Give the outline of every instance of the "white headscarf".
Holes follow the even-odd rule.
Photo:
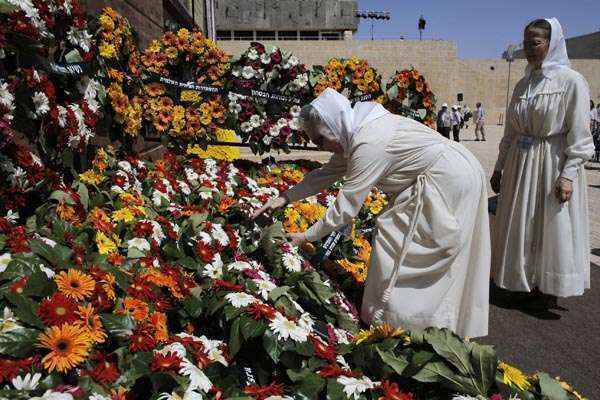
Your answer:
[[[566,43],[562,27],[559,21],[555,18],[544,19],[549,22],[551,26],[551,36],[548,51],[542,65],[542,72],[545,73],[557,70],[563,68],[569,68],[571,65],[568,57]],[[528,64],[526,71],[526,75],[529,75],[533,70]]]
[[[345,96],[330,88],[326,88],[311,104],[317,111],[332,132],[339,141],[344,151],[344,156],[348,158],[351,148],[353,136],[365,125],[389,113],[381,104],[373,102],[358,102],[353,109],[350,102]]]

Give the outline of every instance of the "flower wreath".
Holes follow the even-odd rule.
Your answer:
[[[365,101],[369,100],[383,103],[384,99],[384,95],[382,89],[381,76],[374,68],[369,65],[368,61],[354,57],[349,59],[341,59],[333,58],[329,60],[325,66],[314,66],[311,75],[311,83],[314,88],[314,97],[319,96],[324,89],[331,88],[345,95],[352,101]]]
[[[161,39],[152,41],[142,55],[141,60],[146,80],[154,81],[144,84],[144,117],[151,131],[161,135],[167,134],[176,141],[171,141],[171,145],[179,145],[184,151],[188,143],[204,143],[209,139],[215,139],[217,128],[222,127],[225,121],[225,109],[223,97],[219,90],[210,91],[224,86],[224,77],[228,69],[229,56],[211,40],[204,37],[202,33],[197,31],[191,32],[186,29],[181,29],[176,32],[166,32]],[[173,79],[174,85],[165,80],[161,82],[160,78]],[[177,82],[183,84],[183,88],[177,86]],[[184,86],[191,83],[189,89]]]
[[[274,149],[289,152],[288,143],[300,143],[305,140],[299,129],[299,120],[300,106],[310,100],[309,75],[306,66],[300,63],[296,57],[273,46],[267,47],[260,43],[254,42],[231,66],[231,75],[228,80],[231,85],[229,97],[227,125],[241,136],[243,142],[249,143],[253,151],[260,154]],[[253,90],[261,91],[271,99],[254,95],[245,95]],[[273,97],[283,96],[278,99]]]
[[[142,125],[142,99],[139,95],[141,91],[140,70],[140,56],[134,31],[128,20],[111,8],[107,6],[98,18],[98,28],[96,32],[96,39],[98,46],[98,61],[101,68],[101,79],[107,89],[108,103],[112,112],[112,120],[118,124],[121,129],[110,129],[111,139],[120,139],[125,142],[130,138],[134,138],[139,135]]]
[[[423,76],[418,70],[413,68],[400,71],[395,74],[386,86],[386,94],[389,100],[386,106],[391,112],[413,118],[433,128],[435,124],[435,96],[429,87]]]

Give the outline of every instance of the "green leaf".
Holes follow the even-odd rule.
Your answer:
[[[38,297],[43,298],[52,295],[55,291],[55,285],[53,280],[49,279],[45,273],[41,271],[35,271],[30,277],[27,282],[23,292],[24,295]]]
[[[135,324],[132,318],[128,315],[103,314],[99,314],[105,329],[111,333],[117,335],[129,335],[134,328]]]
[[[328,379],[327,388],[327,400],[347,400],[346,394],[345,394],[343,390],[343,386],[340,384],[334,379]]]
[[[475,343],[471,343],[471,352],[470,356],[472,365],[475,371],[475,373],[481,383],[481,392],[488,392],[494,383],[498,362],[497,356],[492,346],[482,345]]]
[[[230,329],[229,350],[231,357],[235,356],[240,349],[242,344],[242,335],[240,325],[240,318],[235,319]]]
[[[426,340],[434,349],[436,353],[453,365],[464,376],[475,375],[469,357],[470,350],[460,338],[448,329],[442,329],[430,328],[426,330]]]
[[[25,328],[20,328],[13,330],[0,333],[0,354],[8,355],[9,356],[19,358],[27,357],[33,353],[39,332],[38,330]]]
[[[263,337],[263,346],[267,353],[273,361],[277,363],[281,354],[283,350],[282,346],[278,341],[276,334],[275,334],[270,331],[268,329]]]
[[[87,188],[85,184],[81,183],[79,183],[77,193],[78,193],[80,197],[80,201],[84,209],[87,211],[89,207],[89,193]]]
[[[130,259],[138,259],[144,257],[145,257],[145,253],[137,248],[138,247],[129,247],[127,253],[127,258]]]
[[[390,353],[383,351],[376,346],[376,350],[380,357],[383,362],[390,367],[399,375],[401,375],[409,364],[408,360],[405,358],[397,357]]]
[[[297,393],[306,396],[307,398],[314,399],[318,398],[320,393],[326,384],[326,380],[322,378],[317,374],[313,372],[307,371],[308,372],[304,378],[299,382],[295,389],[295,393]]]
[[[65,55],[65,60],[69,63],[75,63],[82,62],[83,60],[77,49],[74,49],[70,51]]]
[[[35,214],[27,219],[25,228],[27,233],[31,233],[35,232],[37,228],[36,218]]]
[[[53,266],[60,268],[67,268],[70,258],[72,254],[72,250],[66,247],[56,243],[53,247],[40,240],[34,239],[29,242],[32,252],[48,262]]]
[[[45,325],[37,315],[37,311],[38,305],[33,301],[25,296],[12,293],[9,292],[4,294],[4,297],[9,301],[15,306],[12,310],[19,320],[29,325],[42,329],[44,329]]]
[[[53,192],[52,192],[49,197],[50,200],[55,200],[59,202],[63,202],[69,205],[73,205],[77,204],[75,202],[69,194],[63,191],[57,190]]]
[[[17,6],[13,4],[8,3],[8,1],[6,0],[0,0],[0,13],[6,14],[10,14],[11,13],[17,9]]]
[[[444,381],[454,381],[456,376],[454,372],[441,360],[437,360],[428,363],[421,368],[418,373],[412,375],[412,379],[416,380],[420,382],[430,383],[434,383]]]
[[[539,383],[542,395],[544,399],[551,400],[569,400],[569,396],[565,390],[560,386],[559,382],[552,378],[546,373],[539,373]]]
[[[253,338],[258,337],[263,335],[267,327],[265,323],[261,321],[257,321],[247,316],[242,316],[240,319],[240,326],[241,332],[245,340],[249,340]]]

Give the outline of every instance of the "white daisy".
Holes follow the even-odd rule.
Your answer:
[[[78,46],[86,53],[90,51],[91,44],[93,36],[85,29],[76,29],[72,26],[67,34],[67,38],[72,45]]]
[[[13,386],[16,390],[27,391],[32,391],[36,389],[39,383],[41,377],[41,373],[35,373],[33,376],[31,373],[27,373],[24,377],[18,376],[12,379],[11,382]]]
[[[221,246],[227,246],[229,243],[229,237],[220,224],[213,224],[211,231],[211,235],[214,239],[218,241]]]
[[[12,259],[12,257],[10,253],[5,253],[0,256],[0,273],[4,272],[8,266]]]
[[[30,397],[29,400],[71,400],[75,399],[73,397],[70,393],[56,392],[50,389],[49,389],[40,397]]]
[[[230,263],[227,267],[227,269],[231,271],[232,270],[240,271],[240,272],[244,270],[249,269],[253,266],[247,262],[243,261],[235,261],[237,262]]]
[[[337,378],[338,383],[344,386],[343,390],[348,398],[353,397],[357,400],[360,396],[360,395],[368,390],[375,388],[378,384],[377,382],[373,382],[367,377],[358,378],[343,376]]]
[[[208,357],[211,361],[218,362],[225,366],[228,366],[228,363],[224,356],[222,351],[220,347],[222,346],[223,342],[218,340],[210,340],[204,335],[198,338],[202,342]]]
[[[187,359],[184,359],[181,364],[181,367],[179,371],[180,374],[189,378],[190,380],[190,384],[187,390],[194,391],[197,389],[199,389],[206,393],[209,392],[213,385],[209,379],[200,368],[199,368]]]
[[[45,93],[41,92],[36,92],[33,96],[33,102],[35,110],[35,115],[40,116],[46,114],[50,109],[49,104],[49,100]]]
[[[300,272],[302,268],[302,262],[300,258],[292,253],[285,253],[282,257],[282,261],[285,268],[287,270],[291,272]]]
[[[273,289],[278,288],[275,284],[270,281],[266,280],[256,280],[256,279],[252,282],[256,283],[258,290],[259,294],[263,297],[264,300],[268,300],[269,294]]]
[[[253,48],[249,50],[247,54],[248,59],[252,60],[253,61],[258,59],[259,55],[256,49]]]
[[[269,326],[272,331],[277,334],[279,340],[284,340],[291,339],[297,342],[306,342],[310,333],[310,331],[301,326],[294,321],[288,319],[280,313],[278,312],[270,323]]]
[[[233,307],[237,308],[241,308],[246,307],[253,303],[257,300],[254,296],[243,292],[236,292],[234,293],[230,293],[225,296],[226,300],[230,302]]]
[[[144,238],[134,238],[127,241],[129,250],[130,249],[134,248],[142,252],[144,252],[149,251],[151,247],[149,242]]]
[[[252,79],[255,75],[255,70],[250,66],[245,66],[242,70],[242,77],[245,79]]]

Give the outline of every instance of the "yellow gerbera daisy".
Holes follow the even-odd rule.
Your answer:
[[[102,231],[98,231],[96,235],[96,243],[98,247],[99,254],[108,254],[117,252],[118,248],[118,245],[115,240],[119,238],[114,235],[112,239],[107,237]]]
[[[77,301],[83,300],[88,297],[93,293],[96,282],[94,280],[91,276],[81,271],[74,269],[70,269],[67,271],[63,271],[58,274],[54,278],[58,288],[58,290],[66,296]]]
[[[504,362],[500,362],[497,369],[503,373],[503,383],[511,387],[515,387],[522,391],[527,390],[531,387],[531,383],[529,381],[527,377],[522,371],[517,368],[510,365]]]
[[[91,344],[90,338],[82,328],[76,325],[64,324],[63,325],[50,327],[45,330],[38,338],[39,346],[51,351],[42,360],[43,367],[49,372],[56,370],[63,373],[67,372],[82,362],[87,358]]]

